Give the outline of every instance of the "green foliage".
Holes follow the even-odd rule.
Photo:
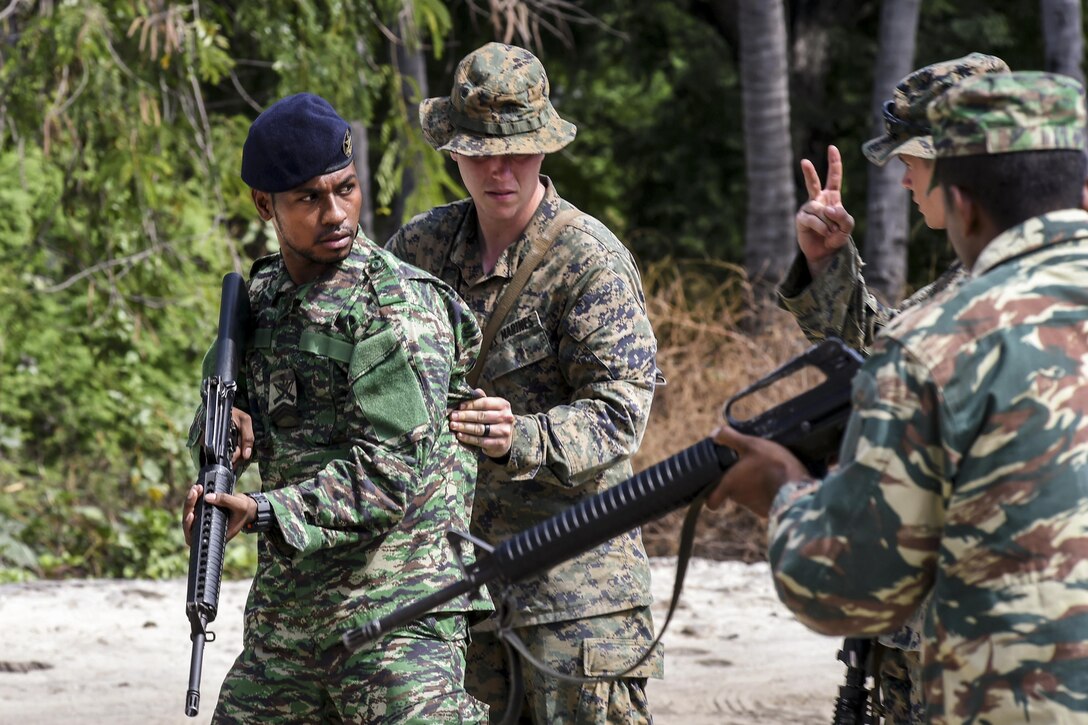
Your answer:
[[[458,57],[502,32],[479,16],[479,4],[418,0],[274,0],[172,4],[157,0],[72,0],[13,3],[0,21],[0,270],[0,556],[0,582],[38,576],[174,576],[184,572],[188,558],[176,519],[194,471],[183,444],[198,398],[201,358],[214,333],[221,276],[275,249],[274,233],[254,216],[249,191],[238,177],[242,141],[255,114],[282,95],[308,90],[326,96],[345,117],[366,127],[377,214],[413,214],[464,194],[446,159],[426,146],[415,123],[411,79],[403,79],[394,62],[394,41],[428,56],[431,95],[445,94]],[[534,49],[547,67],[557,108],[579,127],[577,140],[544,166],[565,197],[604,220],[647,265],[657,259],[696,258],[740,262],[746,214],[741,99],[734,52],[714,10],[729,3],[586,0],[570,7],[596,20],[564,26],[554,14],[535,27],[562,29]],[[857,1],[850,22],[831,27],[831,70],[821,103],[805,103],[805,89],[793,89],[797,146],[805,156],[838,142],[846,165],[845,197],[862,230],[867,164],[858,147],[870,135],[868,107],[880,4]],[[995,4],[980,0],[933,0],[922,5],[916,65],[977,51],[996,53],[1018,70],[1043,66],[1037,4]],[[947,263],[948,245],[918,222],[912,235],[910,280],[919,286]],[[251,543],[228,547],[231,572],[252,571]],[[407,199],[399,199],[407,168],[414,182]]]
[[[563,195],[603,219],[645,262],[669,256],[741,259],[744,194],[744,163],[739,78],[729,49],[716,31],[680,4],[640,1],[601,15],[606,24],[623,30],[623,35],[605,34],[579,42],[574,56],[546,55],[546,62],[560,112],[579,127],[576,142],[548,161],[545,170],[555,178]]]
[[[37,510],[32,506],[40,499],[26,490],[8,499],[0,508],[0,581],[18,581],[36,577],[57,578],[72,575],[112,578],[164,578],[186,576],[189,552],[184,542],[176,510],[153,504],[154,496],[139,499],[145,502],[118,512],[83,501],[79,491],[54,488],[47,491],[45,509]],[[255,538],[245,536],[227,547],[224,569],[227,577],[252,576],[256,563]]]
[[[250,261],[242,249],[265,254],[268,235],[253,213],[248,191],[237,176],[241,146],[256,106],[304,89],[328,97],[341,112],[392,136],[408,127],[399,100],[400,79],[389,64],[384,29],[404,5],[398,2],[255,2],[172,5],[152,0],[78,0],[67,3],[16,4],[0,29],[0,175],[7,182],[0,191],[0,317],[6,325],[0,352],[0,488],[45,493],[39,497],[9,496],[0,510],[4,524],[0,568],[36,575],[171,576],[185,572],[187,556],[178,525],[179,504],[194,472],[182,444],[198,399],[200,359],[214,333],[220,280],[227,270],[244,271]],[[416,12],[429,34],[442,34],[450,18],[440,4],[422,2]],[[404,146],[386,146],[378,185],[397,182]],[[448,179],[418,193],[428,203]]]

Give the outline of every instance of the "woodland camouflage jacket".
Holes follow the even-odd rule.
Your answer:
[[[779,305],[791,313],[808,339],[814,343],[831,336],[838,337],[854,349],[867,353],[876,335],[897,314],[930,299],[948,287],[959,283],[967,276],[964,267],[957,260],[932,283],[920,289],[896,307],[890,307],[880,302],[867,288],[863,275],[863,263],[851,238],[833,257],[829,268],[815,280],[810,276],[804,256],[798,253],[778,290]]]

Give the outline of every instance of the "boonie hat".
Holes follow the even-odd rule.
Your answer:
[[[268,107],[251,124],[242,152],[241,177],[250,188],[272,193],[288,191],[312,178],[340,170],[352,162],[353,154],[350,126],[325,99],[311,93],[300,93],[285,97]]]
[[[559,117],[549,99],[549,82],[543,65],[533,54],[523,48],[492,42],[470,53],[458,64],[449,97],[427,98],[420,105],[420,119],[424,138],[437,150],[454,152],[467,156],[482,156],[549,153],[560,150],[574,139],[577,127]]]
[[[935,150],[938,158],[1048,150],[1085,150],[1085,94],[1083,86],[1073,78],[1053,73],[1028,71],[1000,75],[980,76],[963,81],[935,100],[928,109],[928,119],[932,127]]]
[[[911,73],[898,83],[891,99],[883,105],[884,134],[863,144],[862,151],[872,163],[883,167],[892,156],[903,154],[929,159],[935,158],[927,113],[928,104],[962,79],[985,74],[1008,73],[1010,69],[1004,61],[994,56],[978,53],[972,53],[964,57],[932,64]]]

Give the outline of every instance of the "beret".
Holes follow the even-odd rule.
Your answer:
[[[251,124],[242,152],[241,179],[253,189],[273,193],[288,191],[315,177],[339,170],[351,163],[353,158],[350,126],[325,99],[311,93],[301,93],[285,97],[267,108]]]
[[[976,155],[987,155],[1040,150],[1085,150],[1085,93],[1079,82],[1065,75],[1034,71],[979,76],[962,81],[932,102],[928,110],[937,158]]]

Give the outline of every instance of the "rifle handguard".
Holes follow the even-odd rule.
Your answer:
[[[494,581],[512,583],[533,576],[643,524],[690,503],[707,487],[715,484],[736,459],[735,453],[708,438],[612,487],[500,543],[464,570],[464,579],[342,635],[345,646],[353,651],[445,603]],[[850,411],[850,381],[863,359],[834,337],[815,346],[731,399],[724,410],[730,424],[744,433],[766,437],[790,448],[805,462],[825,460],[838,449],[828,441],[837,443]],[[737,400],[806,365],[817,367],[826,375],[823,383],[751,420],[737,421],[730,416],[733,403]]]

